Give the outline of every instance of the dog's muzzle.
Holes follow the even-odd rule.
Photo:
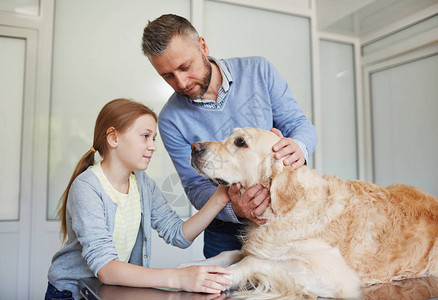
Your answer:
[[[201,143],[193,143],[191,146],[192,152],[191,150],[191,155],[190,159],[191,165],[200,175],[205,176],[204,172],[202,172],[202,169],[205,162],[203,159],[203,157],[206,152],[206,146]]]
[[[201,175],[207,177],[208,177],[215,182],[220,185],[228,185],[230,184],[226,181],[220,178],[210,178],[206,173],[204,169],[207,168],[212,168],[212,163],[205,159],[206,153],[207,153],[205,144],[197,142],[191,145],[191,164],[194,169]]]
[[[206,148],[205,148],[204,144],[200,143],[193,143],[191,146],[192,151],[191,152],[192,157],[195,157],[203,154],[204,153]]]

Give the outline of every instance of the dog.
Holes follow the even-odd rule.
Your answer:
[[[274,158],[273,145],[281,139],[270,131],[254,128],[237,128],[224,141],[192,143],[191,165],[201,175],[209,178],[218,184],[229,185],[240,181],[243,190],[259,183],[270,190],[271,204],[260,218],[267,219],[264,225],[249,224],[242,236],[243,246],[241,250],[224,252],[201,263],[208,265],[220,265],[231,269],[233,295],[255,298],[258,294],[264,297],[285,297],[299,299],[314,299],[318,297],[339,298],[360,298],[361,288],[379,283],[385,283],[404,279],[438,275],[438,199],[422,190],[407,185],[393,185],[386,188],[359,180],[343,180],[335,176],[321,176],[305,165],[295,169]]]

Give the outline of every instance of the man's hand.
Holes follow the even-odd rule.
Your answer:
[[[276,143],[273,147],[273,151],[276,152],[274,157],[278,160],[284,157],[283,164],[286,166],[292,166],[295,170],[303,165],[305,161],[304,154],[300,147],[295,142],[292,138],[285,138],[279,130],[273,127],[270,131],[274,133],[282,139]]]
[[[244,194],[240,196],[240,192],[241,184],[240,183],[232,184],[228,191],[228,196],[230,197],[233,209],[237,217],[246,218],[259,225],[263,224],[267,221],[259,218],[264,212],[270,203],[270,195],[268,189],[263,187],[259,183],[246,190]]]

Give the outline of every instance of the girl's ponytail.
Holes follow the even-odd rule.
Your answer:
[[[60,232],[62,239],[63,244],[66,241],[67,233],[66,210],[67,212],[67,200],[70,189],[73,182],[77,176],[83,172],[90,166],[94,164],[94,155],[96,151],[93,146],[91,149],[81,158],[76,167],[71,177],[67,187],[62,195],[58,204],[57,211],[57,216],[61,223],[61,228]]]

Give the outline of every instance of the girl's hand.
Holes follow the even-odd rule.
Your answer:
[[[180,288],[186,291],[192,292],[213,293],[219,293],[225,290],[227,286],[231,286],[232,281],[222,275],[231,275],[231,271],[225,268],[217,266],[190,266],[182,269],[177,269],[178,273],[177,278]]]
[[[215,192],[200,210],[193,216],[183,223],[183,232],[185,236],[189,241],[193,241],[211,222],[225,206],[229,203],[230,199],[228,195],[228,187],[226,186],[219,185]]]
[[[212,199],[213,197],[216,199],[216,203],[217,203],[223,207],[230,201],[230,199],[228,195],[228,191],[229,187],[230,186],[218,185],[216,192],[214,193]]]

